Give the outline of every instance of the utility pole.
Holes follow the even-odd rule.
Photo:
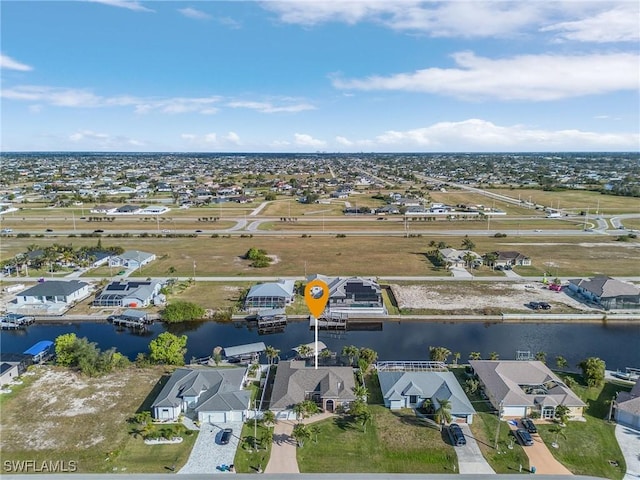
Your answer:
[[[503,402],[502,400],[499,405],[498,416],[497,426],[495,440],[495,447],[494,447],[497,451],[498,447],[498,442],[500,430],[500,423],[502,414]]]

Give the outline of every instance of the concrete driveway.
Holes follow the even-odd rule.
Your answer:
[[[637,480],[640,476],[640,431],[636,430],[620,425],[616,425],[615,432],[616,437],[626,462],[627,470],[623,480]]]
[[[529,460],[529,467],[536,467],[536,474],[553,474],[572,475],[572,473],[558,461],[553,456],[542,439],[538,434],[532,434],[531,436],[534,441],[534,445],[522,447]],[[518,427],[509,423],[509,427],[514,432]]]
[[[219,425],[203,424],[201,427],[196,441],[186,464],[178,473],[181,474],[200,474],[227,473],[219,471],[216,467],[224,464],[229,465],[233,464],[243,424],[242,422],[231,422]],[[218,444],[221,432],[223,428],[233,428],[233,434],[230,441],[227,445],[222,445]]]
[[[470,427],[466,424],[459,424],[465,436],[467,442],[465,446],[455,447],[458,460],[458,468],[460,474],[495,474],[495,472],[487,462],[483,456],[477,443],[471,432]]]
[[[449,270],[452,274],[454,278],[461,278],[472,279],[473,275],[466,270],[465,268],[461,267],[450,267]]]

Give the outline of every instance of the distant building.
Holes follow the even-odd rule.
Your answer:
[[[531,258],[524,255],[516,251],[497,251],[493,252],[496,258],[495,261],[488,262],[488,266],[492,267],[503,266],[531,266],[532,264]]]
[[[88,283],[76,280],[65,281],[53,280],[42,282],[28,289],[21,292],[17,295],[14,303],[8,305],[7,310],[14,313],[19,313],[33,315],[60,315],[66,311],[71,305],[87,297],[90,293],[90,286]]]
[[[640,289],[634,285],[606,276],[597,276],[591,279],[570,279],[568,286],[569,290],[578,294],[590,301],[602,306],[605,310],[622,309],[640,309]]]
[[[295,280],[280,280],[277,282],[268,282],[252,286],[247,295],[244,304],[244,309],[248,311],[254,311],[266,309],[283,308],[292,303],[295,296]]]
[[[134,250],[130,250],[118,255],[111,256],[109,260],[109,266],[114,267],[125,267],[131,269],[135,269],[145,265],[156,259],[156,254]]]
[[[325,312],[325,316],[340,315],[356,316],[360,314],[367,316],[387,315],[387,311],[383,301],[381,288],[375,280],[367,278],[357,277],[328,277],[318,274],[308,276],[307,281],[311,281],[317,279],[324,281],[329,287],[329,298]]]
[[[137,280],[129,280],[125,281],[114,281],[109,283],[95,298],[93,302],[93,306],[115,307],[128,307],[139,308],[149,306],[153,301],[155,296],[159,294],[162,284],[160,281]]]

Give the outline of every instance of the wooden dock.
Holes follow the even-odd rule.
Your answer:
[[[24,329],[35,322],[35,318],[31,316],[25,316],[13,314],[8,314],[0,318],[0,328],[3,330],[11,330]]]

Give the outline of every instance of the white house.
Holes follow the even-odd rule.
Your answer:
[[[135,269],[145,265],[156,259],[156,254],[134,250],[126,251],[120,255],[112,255],[109,260],[109,265],[113,267],[124,267],[132,269]]]
[[[16,296],[15,304],[9,305],[7,310],[19,313],[29,311],[30,314],[36,314],[30,310],[35,310],[41,314],[61,314],[73,304],[87,297],[90,293],[90,286],[88,283],[76,280],[64,281],[52,280],[42,282],[22,292]]]
[[[199,421],[220,425],[229,422],[238,422],[247,420],[251,399],[251,391],[243,389],[246,369],[242,368],[223,368],[195,367],[193,368],[178,368],[172,375],[151,406],[152,416],[158,420],[175,421],[182,413]]]
[[[128,280],[126,281],[114,281],[108,284],[95,298],[93,302],[93,306],[114,306],[138,308],[149,306],[159,294],[162,286],[162,282],[149,280]]]
[[[630,392],[619,392],[617,395],[615,405],[615,418],[617,423],[640,431],[640,380],[638,380]]]

